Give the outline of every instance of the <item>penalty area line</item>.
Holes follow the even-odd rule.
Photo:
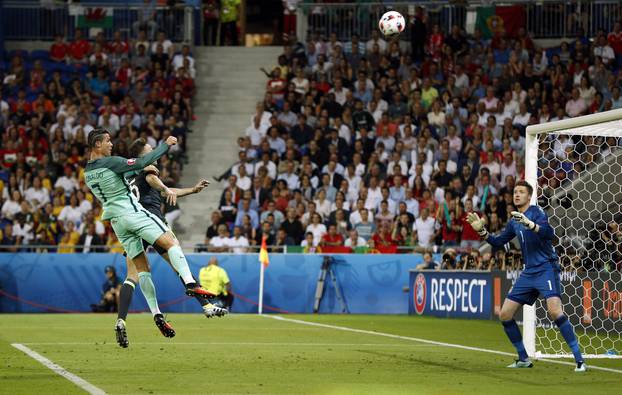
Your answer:
[[[57,374],[70,381],[82,389],[90,394],[97,395],[106,395],[106,392],[90,383],[78,376],[68,371],[62,367],[22,344],[18,343],[12,343],[11,345],[15,348],[23,352]]]
[[[437,341],[413,337],[373,331],[319,323],[295,319],[287,318],[280,316],[262,314],[261,316],[281,321],[336,330],[385,337],[395,339],[404,340],[439,346],[493,354],[515,357],[515,354],[501,351],[481,348]],[[588,364],[588,370],[590,369],[622,374],[622,370],[597,366]],[[539,359],[536,361],[570,366],[576,366],[576,363],[547,359]]]

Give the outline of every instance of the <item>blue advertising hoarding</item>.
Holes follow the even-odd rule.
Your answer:
[[[125,260],[121,254],[65,254],[5,253],[0,255],[0,313],[71,312],[90,312],[90,304],[99,302],[104,276],[104,268],[109,265],[115,267],[121,279],[125,277]],[[408,310],[408,293],[403,290],[408,287],[409,271],[423,261],[420,254],[368,254],[334,254],[331,265],[348,312],[362,314],[406,314]],[[270,264],[265,273],[264,300],[264,312],[312,313],[317,282],[324,255],[311,254],[270,254]],[[220,265],[228,272],[235,298],[232,312],[253,313],[257,311],[260,272],[257,254],[188,254],[187,259],[192,273],[197,277],[201,268],[206,265],[210,257],[217,256]],[[156,254],[148,254],[158,298],[164,312],[201,312],[200,306],[195,299],[184,297],[182,284],[169,266]],[[327,284],[319,313],[341,313],[342,309],[331,280]],[[146,311],[147,305],[141,294],[133,298],[130,310],[135,311]]]
[[[493,312],[492,305],[493,275],[489,272],[439,271],[424,271],[410,270],[410,279],[409,314],[430,315],[441,317],[446,317],[490,319]]]

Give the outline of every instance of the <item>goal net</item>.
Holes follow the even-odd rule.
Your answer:
[[[622,358],[622,109],[527,127],[526,150],[526,180],[537,187],[533,199],[544,209],[555,232],[554,246],[560,258],[564,311],[574,327],[583,353],[588,358]],[[545,301],[541,298],[532,306],[525,306],[523,312],[525,345],[529,354],[535,358],[573,357],[563,338],[547,314]]]

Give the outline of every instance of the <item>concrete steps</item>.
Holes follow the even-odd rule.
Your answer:
[[[256,47],[252,48],[234,47],[199,47],[194,49],[196,73],[197,94],[194,104],[194,108],[197,118],[192,127],[194,131],[188,138],[187,147],[190,163],[185,166],[181,183],[184,187],[193,185],[201,178],[207,178],[211,183],[210,187],[199,195],[193,195],[180,200],[182,214],[176,224],[175,230],[184,246],[202,242],[213,210],[217,209],[223,185],[213,180],[214,176],[222,174],[237,160],[237,149],[236,138],[242,135],[249,124],[257,101],[261,101],[265,92],[266,77],[258,68],[263,67],[269,69],[276,65],[277,57],[283,50],[279,47]]]

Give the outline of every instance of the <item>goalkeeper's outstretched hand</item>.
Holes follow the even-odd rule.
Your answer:
[[[535,230],[536,228],[536,224],[532,221],[527,218],[523,213],[516,211],[512,211],[511,214],[514,220],[528,228],[530,230]]]
[[[480,216],[476,213],[472,212],[467,215],[467,221],[472,227],[480,236],[485,238],[486,237],[488,233],[485,227],[485,223],[483,219],[479,217]]]

